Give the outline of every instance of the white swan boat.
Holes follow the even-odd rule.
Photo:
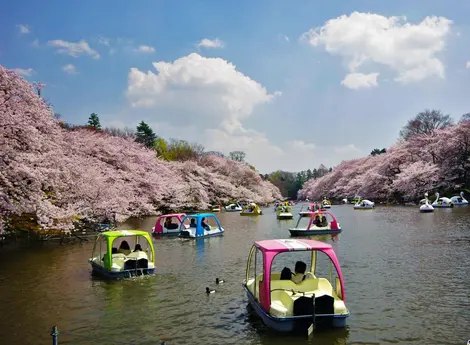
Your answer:
[[[241,212],[243,208],[237,203],[236,204],[232,204],[225,206],[225,211],[228,212]]]
[[[425,198],[420,201],[420,205],[419,210],[421,213],[429,213],[434,212],[434,208],[429,202],[428,198],[428,194],[426,191],[425,196]]]
[[[372,209],[375,207],[375,203],[366,199],[361,200],[357,201],[355,205],[354,204],[354,209]]]
[[[446,197],[439,197],[439,193],[436,192],[435,195],[436,195],[436,199],[432,204],[433,207],[436,208],[450,208],[454,207],[454,204],[452,200]]]
[[[464,198],[464,193],[462,192],[461,191],[459,196],[455,196],[451,197],[451,199],[455,206],[466,206],[470,203]]]

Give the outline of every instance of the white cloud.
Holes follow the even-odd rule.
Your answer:
[[[220,41],[217,37],[215,40],[212,40],[205,38],[201,40],[197,45],[198,49],[199,47],[212,48],[223,48],[225,44],[224,43],[221,39]]]
[[[323,46],[328,53],[342,57],[348,65],[349,73],[357,73],[357,69],[367,63],[386,66],[396,71],[398,75],[394,80],[401,83],[416,82],[432,76],[444,78],[444,65],[436,55],[443,50],[445,45],[445,40],[451,29],[452,21],[444,17],[427,17],[418,24],[406,22],[406,17],[387,17],[377,14],[353,12],[350,16],[344,15],[328,21],[321,27],[313,29],[303,34],[301,38],[307,40],[311,46]]]
[[[53,47],[57,47],[57,53],[69,55],[73,57],[77,57],[81,55],[88,55],[95,59],[100,59],[100,54],[89,46],[89,44],[83,39],[78,42],[70,42],[62,40],[56,40],[48,41],[48,45]]]
[[[470,62],[469,60],[466,64],[466,68],[470,68]]]
[[[99,45],[100,44],[102,45],[109,46],[110,44],[110,39],[103,36],[99,36],[97,40]]]
[[[140,45],[139,47],[135,49],[135,51],[145,53],[150,53],[155,52],[155,48],[150,46],[144,45]]]
[[[351,73],[346,75],[341,84],[348,88],[353,89],[365,88],[369,88],[378,86],[377,79],[379,73],[361,74],[363,73]]]
[[[289,37],[283,34],[278,34],[278,38],[283,40],[287,42],[291,41],[290,40]]]
[[[175,112],[174,122],[182,121],[178,116],[189,116],[184,121],[200,121],[204,124],[220,127],[229,132],[243,131],[242,121],[250,116],[256,106],[270,102],[276,95],[268,93],[262,85],[239,72],[234,65],[220,58],[204,58],[195,52],[171,62],[154,62],[153,65],[157,73],[150,71],[146,73],[136,68],[131,68],[128,75],[128,84],[127,95],[133,107],[156,108],[163,108],[167,112]]]
[[[62,70],[65,72],[69,74],[76,74],[77,72],[75,66],[71,64],[68,64],[64,66],[63,65]]]
[[[362,152],[353,144],[349,144],[341,147],[335,147],[334,150],[335,153],[343,155],[350,155]]]
[[[31,43],[33,45],[31,46],[37,47],[41,46],[40,45],[39,41],[40,40],[36,39]]]
[[[30,76],[35,72],[33,68],[24,69],[18,68],[12,70],[16,71],[15,72],[23,76]]]
[[[316,149],[316,145],[312,143],[307,143],[301,140],[294,140],[287,143],[290,148],[294,150],[313,153]]]
[[[23,24],[20,24],[16,26],[18,27],[21,34],[27,34],[31,32],[31,28],[27,25]]]

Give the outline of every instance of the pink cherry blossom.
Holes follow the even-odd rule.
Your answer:
[[[115,215],[120,221],[133,216],[142,216],[154,214],[159,210],[175,210],[187,207],[206,210],[211,203],[222,203],[239,199],[251,199],[262,204],[281,197],[279,189],[270,183],[261,179],[258,173],[247,164],[211,155],[203,157],[198,161],[168,162],[157,158],[156,152],[134,141],[132,137],[115,137],[105,132],[79,128],[67,128],[57,121],[48,107],[44,107],[44,102],[34,91],[33,86],[15,73],[0,66],[0,157],[0,232],[4,226],[4,221],[13,215],[31,215],[43,229],[70,229],[74,219],[85,217],[100,219]]]
[[[400,195],[407,198],[420,198],[424,192],[437,188],[455,189],[470,184],[470,122],[464,121],[459,124],[436,130],[425,134],[413,136],[408,141],[399,141],[383,154],[356,159],[343,162],[322,178],[308,180],[299,192],[298,197],[302,198],[319,199],[323,196],[341,199],[345,197],[353,197],[357,195],[368,198],[383,200]]]

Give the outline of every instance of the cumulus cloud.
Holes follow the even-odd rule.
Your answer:
[[[288,141],[287,145],[294,150],[296,150],[304,152],[308,152],[313,153],[316,149],[316,145],[312,143],[307,143],[302,140],[294,140],[289,142]]]
[[[209,58],[203,57],[196,53],[188,55],[171,62],[162,61],[153,63],[156,73],[151,71],[143,72],[136,68],[131,68],[128,75],[128,82],[127,95],[133,107],[161,108],[181,114],[187,114],[191,121],[203,121],[231,132],[243,130],[241,122],[250,116],[256,106],[270,102],[276,95],[271,94],[260,84],[236,70],[236,66],[221,58]]]
[[[100,54],[96,50],[92,49],[86,41],[82,39],[78,42],[70,42],[62,40],[52,40],[47,43],[50,46],[58,48],[56,52],[60,54],[64,54],[69,55],[73,57],[77,57],[81,55],[87,55],[95,59],[100,59]]]
[[[419,81],[432,76],[444,78],[444,66],[437,56],[444,48],[446,39],[451,29],[452,21],[444,17],[431,16],[426,18],[417,24],[407,22],[405,17],[387,17],[377,14],[353,12],[350,16],[344,15],[326,22],[323,26],[310,30],[300,37],[314,47],[322,46],[329,54],[341,56],[347,62],[349,73],[359,73],[357,69],[366,64],[386,66],[397,72],[396,81],[404,84]],[[372,74],[368,74],[369,88],[373,79]],[[347,86],[346,77],[342,85]],[[357,80],[357,77],[349,77]]]
[[[198,48],[202,47],[209,48],[223,48],[225,44],[224,43],[223,41],[217,38],[213,40],[212,40],[205,38],[198,42],[197,46]]]
[[[16,26],[18,27],[21,34],[27,34],[31,32],[31,28],[27,25],[23,24],[20,24]]]
[[[64,66],[63,65],[62,70],[65,72],[69,74],[76,74],[77,72],[77,71],[74,65],[72,64],[68,64]]]
[[[24,69],[18,68],[12,70],[16,71],[15,72],[23,76],[30,76],[35,72],[33,68]]]
[[[339,147],[335,147],[334,150],[334,152],[338,154],[344,154],[346,155],[359,153],[361,152],[354,144],[351,144],[343,146]]]
[[[361,74],[363,73],[351,73],[346,75],[341,84],[348,88],[353,89],[366,88],[370,88],[378,86],[377,79],[379,73]]]
[[[144,45],[140,45],[139,47],[135,49],[135,51],[143,53],[150,53],[155,52],[155,48],[150,46]]]

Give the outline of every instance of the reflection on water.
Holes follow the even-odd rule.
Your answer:
[[[50,342],[49,329],[55,323],[61,330],[74,333],[60,335],[60,344],[112,344],[111,340],[139,344],[157,344],[164,340],[168,345],[179,344],[463,344],[469,339],[470,302],[470,254],[470,207],[437,210],[432,214],[423,214],[413,207],[378,207],[374,210],[354,211],[351,206],[333,206],[332,210],[343,228],[342,234],[315,236],[309,238],[331,243],[338,255],[345,278],[347,305],[351,312],[347,329],[316,331],[312,339],[305,336],[278,335],[266,328],[250,310],[241,283],[245,276],[246,260],[254,240],[273,238],[289,238],[288,228],[295,224],[300,205],[294,207],[295,220],[277,220],[272,207],[263,209],[264,215],[257,217],[242,217],[237,213],[217,213],[226,231],[224,236],[195,240],[172,237],[154,238],[158,275],[114,282],[92,278],[87,260],[92,251],[92,244],[59,246],[49,244],[26,250],[7,250],[0,253],[0,344],[46,344]],[[151,230],[156,221],[156,217],[140,220],[134,219],[121,227]],[[205,286],[216,289],[216,293],[208,296],[205,292]],[[227,281],[222,285],[214,284],[217,277]],[[295,261],[281,261],[293,268]]]

